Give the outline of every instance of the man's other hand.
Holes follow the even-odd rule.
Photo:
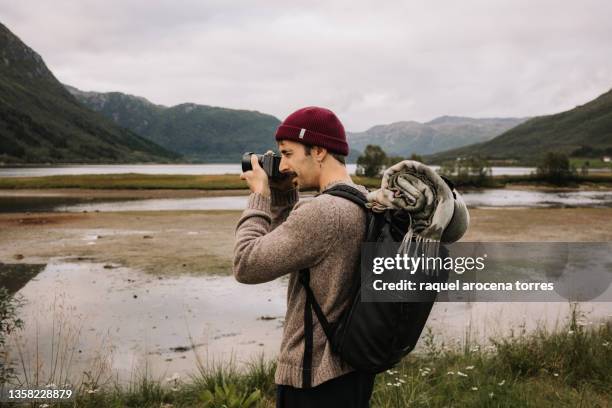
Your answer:
[[[245,172],[243,172],[240,176],[241,179],[246,181],[248,185],[251,192],[260,194],[266,197],[270,197],[270,189],[267,175],[264,170],[260,167],[256,154],[251,155],[251,160],[252,170]]]

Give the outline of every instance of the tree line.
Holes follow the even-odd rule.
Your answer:
[[[438,172],[443,175],[450,178],[457,185],[462,186],[485,187],[495,185],[492,175],[492,169],[487,159],[479,156],[459,157],[454,160],[442,163]],[[579,170],[572,166],[568,156],[563,153],[549,152],[542,156],[536,168],[535,173],[530,176],[532,181],[539,181],[556,185],[565,185],[579,180],[579,176],[587,176],[589,170],[587,161]],[[379,145],[367,145],[362,155],[358,156],[356,175],[368,177],[381,177],[385,169],[401,161],[408,159],[424,163],[423,157],[415,153],[406,158],[399,156],[388,155]]]

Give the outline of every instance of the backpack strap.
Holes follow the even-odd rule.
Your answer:
[[[328,194],[344,198],[355,203],[366,210],[366,206],[367,200],[363,193],[357,189],[348,185],[344,184],[337,184],[322,192],[321,194]]]
[[[303,359],[302,378],[302,388],[310,388],[312,383],[312,365],[313,343],[313,328],[312,311],[313,309],[319,321],[328,340],[331,342],[332,336],[332,328],[315,298],[314,294],[309,284],[310,276],[310,269],[303,269],[299,271],[299,281],[306,290],[306,297],[304,311],[304,326],[305,346]]]
[[[333,331],[332,325],[330,324],[317,301],[310,285],[310,270],[307,268],[299,271],[298,279],[306,291],[306,295],[304,311],[304,326],[305,346],[303,359],[302,378],[302,388],[310,388],[312,385],[312,366],[313,344],[313,326],[312,311],[314,310],[316,316],[329,342],[332,343]],[[357,204],[365,210],[367,201],[363,193],[351,186],[341,184],[331,187],[320,194],[328,194],[344,198]],[[368,217],[367,226],[369,221],[369,212]]]

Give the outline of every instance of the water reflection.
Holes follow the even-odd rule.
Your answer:
[[[262,354],[271,359],[277,354],[282,334],[282,324],[285,311],[286,278],[259,285],[241,285],[231,277],[200,277],[184,276],[173,278],[154,276],[112,265],[54,261],[19,292],[27,302],[20,314],[27,324],[21,337],[26,354],[33,355],[37,349],[42,362],[50,360],[54,340],[57,347],[58,327],[79,336],[65,340],[65,346],[75,350],[71,370],[77,376],[89,368],[94,360],[102,354],[117,373],[120,381],[128,379],[135,369],[146,364],[151,375],[161,377],[173,372],[192,373],[196,370],[195,350],[204,360],[233,361],[240,365]],[[469,330],[472,340],[486,342],[489,336],[504,335],[523,324],[528,331],[541,324],[552,329],[561,325],[569,310],[568,303],[482,303],[457,302],[436,304],[427,323],[433,333],[448,344],[461,339]],[[593,325],[612,313],[612,303],[583,303],[581,307]]]
[[[0,167],[0,177],[34,177],[64,175],[105,174],[118,174],[135,173],[139,174],[202,175],[229,174],[237,174],[241,173],[240,158],[237,158],[236,163],[164,165],[156,164],[130,165],[84,165],[62,166],[32,167],[20,167],[16,168]],[[492,175],[526,175],[536,170],[532,167],[491,167]],[[347,164],[347,168],[350,174],[355,174],[356,168],[356,164]],[[432,169],[437,170],[439,166],[432,165]]]
[[[71,197],[14,197],[0,196],[0,212],[32,212],[37,211],[86,212],[101,211],[105,212],[122,211],[177,211],[200,210],[241,210],[245,208],[247,203],[247,195],[234,196],[164,199],[104,199],[100,198],[90,199]],[[487,190],[468,192],[463,195],[468,207],[612,207],[612,192],[590,191],[558,192],[523,191],[500,189]],[[305,194],[304,198],[309,199]]]

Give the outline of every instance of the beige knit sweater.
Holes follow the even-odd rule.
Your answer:
[[[350,283],[360,255],[360,246],[365,234],[365,213],[360,207],[346,199],[325,194],[317,195],[311,200],[298,202],[298,193],[294,190],[287,193],[272,192],[271,199],[255,193],[250,195],[247,208],[238,222],[234,252],[234,276],[239,282],[253,284],[270,281],[289,273],[285,324],[275,379],[275,383],[302,387],[302,363],[304,348],[304,317],[305,291],[298,280],[298,270],[310,267],[311,274],[310,283],[317,300],[328,320],[332,322],[337,319],[348,303],[348,294]],[[313,312],[314,333],[313,338],[312,387],[353,370],[334,354],[316,317]],[[349,184],[366,193],[365,187],[353,184]],[[330,183],[326,188],[339,183]]]

